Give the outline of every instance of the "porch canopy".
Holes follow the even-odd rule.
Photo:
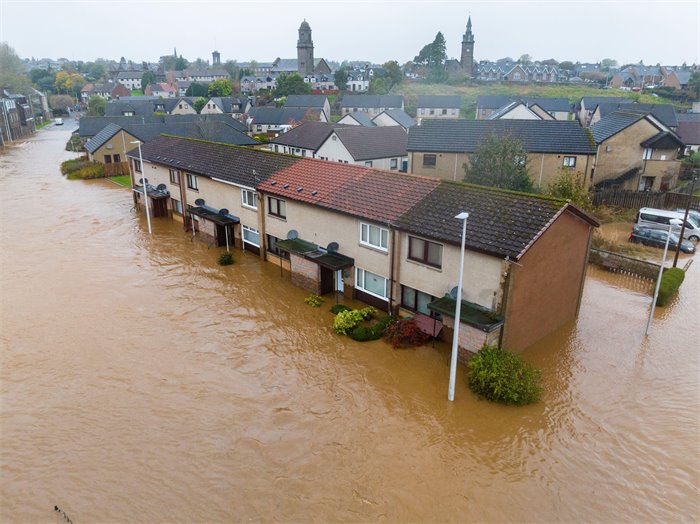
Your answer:
[[[234,215],[228,214],[223,215],[213,209],[203,206],[188,208],[187,212],[191,215],[197,216],[210,221],[218,225],[225,226],[240,223],[240,219]]]
[[[316,263],[321,266],[335,271],[349,268],[354,266],[354,259],[338,253],[328,252],[319,248],[316,244],[298,238],[294,239],[279,240],[276,245],[279,249],[302,256],[307,259]]]
[[[460,322],[477,328],[485,332],[491,332],[503,325],[504,321],[503,317],[492,312],[483,307],[462,299],[460,314]],[[446,316],[455,318],[456,300],[448,294],[431,302],[426,306],[431,310]]]
[[[167,189],[159,189],[151,184],[147,184],[147,193],[149,197],[155,200],[167,198],[171,195]],[[144,195],[144,189],[142,185],[137,185],[133,187],[133,191],[140,194]]]

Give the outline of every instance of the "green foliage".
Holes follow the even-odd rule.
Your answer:
[[[367,326],[357,325],[349,334],[350,338],[360,342],[372,340],[377,340],[381,338],[386,334],[388,327],[394,324],[397,320],[397,318],[393,316],[386,316],[371,326]]]
[[[562,168],[557,176],[547,188],[547,195],[555,197],[569,200],[575,205],[582,209],[589,210],[592,205],[591,195],[586,186],[585,175],[566,168]]]
[[[26,95],[30,94],[31,87],[31,83],[29,79],[24,73],[24,66],[22,61],[11,46],[6,42],[0,42],[0,86],[14,92],[21,93]]]
[[[387,340],[395,348],[406,348],[420,346],[425,344],[430,340],[431,336],[419,329],[414,319],[399,319],[387,326],[386,333]]]
[[[203,97],[197,97],[193,103],[193,105],[194,109],[199,113],[206,104],[207,103],[207,99]]]
[[[347,90],[347,84],[348,76],[347,72],[345,68],[342,67],[335,71],[334,78],[334,82],[336,86],[337,86],[339,90]]]
[[[81,74],[76,72],[58,71],[55,76],[54,87],[57,93],[67,94],[75,96],[79,94],[81,89],[86,83]]]
[[[400,83],[403,79],[403,73],[400,65],[394,59],[383,64],[382,68],[384,68],[391,83],[390,88]]]
[[[441,32],[438,32],[433,42],[424,46],[413,61],[417,65],[421,65],[431,69],[443,65],[447,57],[446,52],[446,45],[444,37]]]
[[[62,114],[67,113],[67,108],[71,107],[75,104],[75,100],[72,96],[63,94],[64,95],[49,95],[48,99],[49,105],[52,110],[57,111]]]
[[[142,75],[141,84],[141,90],[145,92],[147,86],[156,82],[156,78],[153,72],[149,71],[145,71]]]
[[[82,140],[78,134],[73,134],[66,144],[65,149],[67,151],[75,152],[79,152],[83,150]]]
[[[131,187],[131,177],[128,175],[118,175],[120,176],[109,177],[109,180],[115,182],[115,183],[124,187]]]
[[[72,168],[66,175],[67,180],[80,180],[100,178],[105,178],[104,166],[102,164],[95,162],[85,162],[77,169]]]
[[[278,77],[277,82],[277,86],[275,90],[275,97],[279,97],[291,95],[300,95],[309,94],[311,90],[310,85],[304,81],[304,79],[298,74],[295,73],[291,74],[283,74]]]
[[[372,318],[377,312],[376,308],[370,306],[359,310],[354,310],[342,311],[337,314],[334,321],[334,331],[339,334],[347,335],[364,320]]]
[[[664,306],[668,305],[677,292],[680,286],[684,282],[685,273],[680,267],[665,269],[662,276],[658,295],[656,303],[657,306]]]
[[[218,262],[220,266],[232,265],[234,262],[233,255],[229,252],[223,252],[219,257]]]
[[[229,97],[232,93],[232,88],[231,84],[228,80],[224,79],[220,79],[213,82],[209,85],[208,90],[208,97]]]
[[[309,305],[313,307],[319,307],[326,301],[321,296],[315,295],[312,294],[304,299],[304,302]]]
[[[103,98],[97,95],[91,95],[88,100],[88,105],[87,116],[104,116],[107,101]]]
[[[334,304],[330,309],[331,312],[335,315],[343,311],[348,311],[352,309],[343,304]]]
[[[66,175],[78,170],[90,164],[90,163],[86,156],[74,159],[68,160],[61,163],[60,168],[62,174]]]
[[[694,94],[696,100],[700,100],[700,71],[696,71],[692,73],[692,74],[688,82],[688,86]]]
[[[518,356],[495,346],[484,346],[477,354],[472,357],[468,364],[469,374],[468,383],[473,392],[482,397],[495,402],[506,404],[524,405],[536,402],[540,399],[542,389],[540,383],[541,378],[540,372],[527,364]]]
[[[185,96],[192,97],[208,97],[208,86],[204,84],[194,82],[190,84],[190,85],[186,91]]]
[[[465,174],[464,181],[474,184],[517,191],[532,192],[533,185],[527,171],[527,156],[519,140],[508,136],[499,137],[494,134],[489,137],[471,156],[468,163],[464,164]]]
[[[380,95],[387,94],[391,88],[390,79],[385,77],[375,77],[371,79],[368,91],[368,94],[376,94]]]

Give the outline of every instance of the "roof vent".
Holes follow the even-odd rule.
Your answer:
[[[283,187],[284,188],[286,189],[289,188],[289,184],[284,184]]]
[[[314,191],[311,192],[311,194],[312,196],[316,196],[318,192],[314,190]]]
[[[275,186],[277,183],[277,181],[273,181],[275,180],[271,181],[270,185]]]
[[[299,187],[295,190],[298,192],[302,192],[303,191],[303,187]]]

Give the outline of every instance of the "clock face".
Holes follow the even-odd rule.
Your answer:
[[[467,52],[471,52],[471,48],[469,47],[467,47],[466,50]]]

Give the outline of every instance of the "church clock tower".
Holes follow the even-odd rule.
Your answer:
[[[311,28],[305,19],[300,26],[299,31],[299,36],[297,44],[297,67],[298,73],[302,76],[304,76],[312,73],[314,69],[314,57],[313,53],[314,49],[311,33]]]
[[[461,63],[462,69],[467,76],[471,77],[475,76],[474,63],[474,37],[472,31],[471,17],[469,16],[466,28],[466,32],[463,37],[461,55]]]

